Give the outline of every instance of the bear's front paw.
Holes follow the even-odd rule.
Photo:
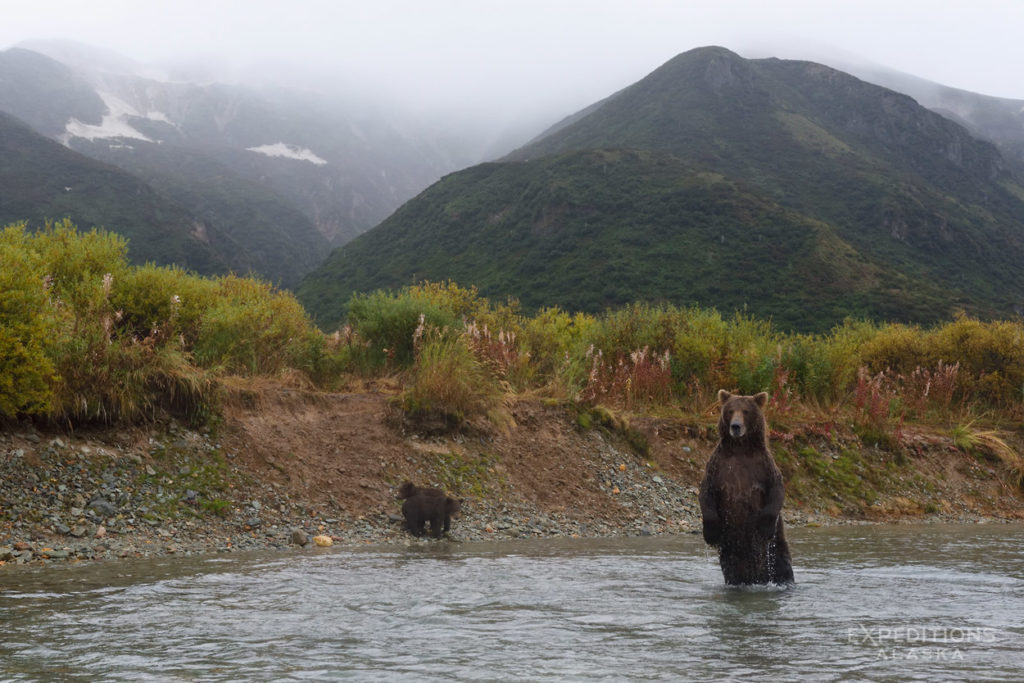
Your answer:
[[[705,519],[703,522],[703,536],[705,541],[708,545],[715,546],[719,545],[721,537],[721,523],[717,520],[711,520]]]

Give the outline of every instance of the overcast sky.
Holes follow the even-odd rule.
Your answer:
[[[855,57],[974,92],[1024,99],[1024,3],[1020,0],[576,0],[173,0],[0,0],[0,50],[29,39],[67,38],[110,49],[143,62],[214,57],[237,73],[253,68],[272,73],[271,63],[323,68],[414,102],[482,112],[496,108],[528,114],[542,110],[568,114],[636,81],[678,53],[703,45],[722,45],[749,57],[772,56],[806,58],[833,53]]]

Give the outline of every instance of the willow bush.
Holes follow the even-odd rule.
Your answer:
[[[124,239],[100,230],[81,232],[65,220],[30,234],[22,223],[0,231],[0,416],[34,415],[70,420],[132,420],[149,418],[161,410],[203,415],[215,401],[217,378],[224,375],[271,376],[299,372],[321,387],[339,386],[346,374],[391,374],[405,381],[407,405],[464,414],[492,411],[503,393],[539,391],[568,400],[644,411],[662,405],[695,412],[708,408],[719,388],[748,393],[769,391],[780,408],[802,402],[849,412],[862,422],[959,419],[971,411],[1000,409],[1004,415],[1021,417],[1024,406],[1024,327],[1020,319],[986,322],[963,315],[933,327],[848,320],[821,335],[790,334],[742,313],[725,316],[712,309],[636,303],[595,316],[548,308],[526,316],[514,300],[494,305],[472,287],[426,282],[394,292],[380,291],[352,296],[347,326],[324,336],[291,294],[255,279],[232,276],[203,278],[174,267],[128,265]]]

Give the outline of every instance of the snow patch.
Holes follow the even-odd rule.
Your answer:
[[[306,161],[318,165],[326,165],[328,162],[307,148],[287,144],[282,142],[271,144],[266,144],[247,148],[247,150],[273,157],[282,157],[302,161]]]
[[[128,138],[151,142],[152,140],[134,128],[125,119],[130,116],[142,116],[130,104],[110,93],[98,92],[107,108],[107,112],[103,117],[100,124],[96,125],[84,123],[75,118],[70,118],[65,127],[65,132],[60,138],[61,143],[67,145],[70,139],[77,137],[91,140],[117,138]]]
[[[163,122],[176,127],[175,125],[166,114],[158,111],[150,111],[145,114],[145,118],[155,121]]]

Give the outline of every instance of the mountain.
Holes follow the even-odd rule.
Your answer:
[[[182,81],[87,46],[63,42],[37,42],[0,52],[0,109],[20,118],[39,132],[82,154],[125,170],[176,203],[187,207],[204,225],[210,245],[231,268],[243,273],[250,270],[289,287],[326,256],[332,245],[340,245],[368,229],[443,174],[474,161],[472,140],[458,141],[422,127],[403,128],[391,122],[396,114],[335,95],[277,88]]]
[[[75,152],[41,135],[13,116],[0,111],[0,227],[23,220],[36,227],[42,226],[45,220],[68,217],[81,228],[103,226],[127,238],[133,260],[138,263],[151,261],[163,264],[175,263],[192,270],[213,273],[227,272],[229,268],[204,237],[205,228],[201,221],[182,206],[166,198],[144,182],[114,166],[98,162]]]
[[[994,143],[1010,161],[1024,168],[1024,100],[989,96],[946,86],[908,74],[875,66],[851,65],[845,69],[865,80],[910,95],[920,104],[964,126],[976,137]]]
[[[486,296],[517,296],[527,309],[548,304],[592,312],[637,299],[745,310],[795,330],[824,330],[848,316],[927,322],[947,318],[960,308],[981,315],[1008,315],[1024,306],[1024,187],[997,148],[908,97],[816,63],[773,59],[746,60],[723,48],[708,47],[681,54],[640,81],[569,118],[499,162],[470,168],[443,178],[368,233],[335,252],[299,286],[299,296],[324,325],[336,324],[351,293],[427,279],[476,284]]]

